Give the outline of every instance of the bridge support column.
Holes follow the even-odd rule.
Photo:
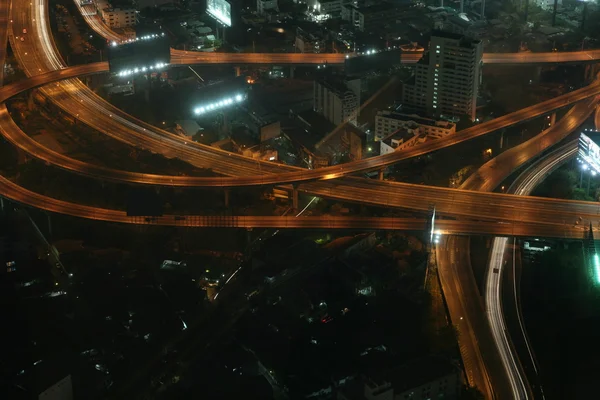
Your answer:
[[[291,65],[290,70],[289,78],[294,79],[295,69],[295,68],[296,67],[292,66]]]
[[[1,196],[0,198],[0,213],[4,214],[5,208],[4,200]]]
[[[241,76],[241,67],[239,66],[235,66],[237,67],[234,67],[235,72],[235,76],[237,77]]]
[[[48,226],[48,239],[52,239],[52,226],[51,215],[50,213],[46,213]]]
[[[384,173],[385,169],[380,169],[378,172],[378,180],[384,180]]]
[[[596,74],[598,73],[598,69],[597,64],[589,64],[585,66],[584,73],[584,78],[587,83],[591,83],[595,78]]]
[[[247,246],[250,246],[252,243],[252,232],[253,228],[246,228]],[[249,247],[250,252],[252,251],[251,247],[250,249]]]
[[[556,120],[556,112],[552,113],[550,120],[550,126],[553,126],[555,124]]]
[[[294,210],[298,210],[299,204],[298,196],[298,192],[297,185],[294,185],[292,191],[292,206]]]
[[[225,207],[229,208],[230,204],[230,190],[229,188],[225,188],[224,191],[224,203]]]

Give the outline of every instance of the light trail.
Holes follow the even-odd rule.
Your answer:
[[[529,392],[523,379],[520,366],[513,353],[513,349],[507,336],[507,331],[502,305],[501,290],[503,269],[505,265],[504,255],[507,251],[508,237],[494,238],[486,281],[486,309],[488,318],[497,347],[511,383],[514,399],[529,399]],[[526,170],[508,190],[519,195],[526,196],[552,171],[577,153],[577,141],[566,144]],[[517,310],[519,326],[524,338],[531,362],[537,374],[537,367],[519,310]],[[515,303],[518,307],[517,293],[515,286]]]

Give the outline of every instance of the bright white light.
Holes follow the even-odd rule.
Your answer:
[[[117,42],[115,41],[114,41],[111,43],[112,47],[116,47],[117,46]]]
[[[591,172],[592,176],[595,176],[597,174],[595,170],[592,170]]]
[[[587,170],[588,169],[588,165],[587,164],[583,164],[582,167],[583,170]]]
[[[244,97],[242,94],[238,94],[233,97],[229,97],[214,103],[210,103],[203,106],[195,108],[194,111],[195,114],[202,114],[208,111],[214,110],[228,106],[232,105],[236,102],[238,103],[244,101]]]

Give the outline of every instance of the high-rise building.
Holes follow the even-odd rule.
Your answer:
[[[404,85],[403,103],[409,106],[436,118],[451,118],[467,115],[471,120],[475,120],[477,100],[482,71],[483,47],[481,40],[473,40],[459,34],[435,30],[432,34],[429,49],[419,61],[416,66],[414,81]]]

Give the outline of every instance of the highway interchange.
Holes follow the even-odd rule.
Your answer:
[[[434,203],[440,214],[465,216],[506,221],[527,221],[567,225],[581,216],[591,220],[598,215],[596,204],[581,202],[559,202],[543,199],[516,200],[511,196],[462,192],[456,190],[354,178],[332,179],[347,174],[385,166],[466,140],[598,94],[600,87],[597,83],[532,107],[483,123],[445,139],[427,142],[408,151],[312,171],[304,170],[272,163],[262,163],[195,143],[186,143],[184,139],[134,119],[99,98],[77,79],[70,79],[43,87],[44,92],[67,113],[96,129],[128,144],[148,149],[169,157],[177,157],[199,167],[209,167],[215,172],[234,176],[218,178],[166,177],[147,175],[143,179],[128,172],[119,172],[111,177],[105,172],[96,176],[112,180],[126,176],[130,182],[156,184],[203,186],[227,186],[289,182],[307,179],[329,179],[329,182],[308,182],[297,187],[300,192],[348,201],[364,202],[368,198],[371,205],[426,210]],[[48,31],[37,32],[45,27],[26,23],[32,20],[41,21],[43,7],[23,5],[21,26],[14,18],[12,31],[16,31],[26,24],[32,33],[26,42],[15,42],[15,54],[20,55],[29,74],[36,83],[29,85],[19,83],[20,88],[39,85],[38,76],[54,68],[63,68],[61,72],[66,71],[49,38]],[[7,85],[5,93],[16,94],[17,89]],[[71,164],[71,170],[78,169],[82,172],[91,171]],[[35,16],[30,18],[29,12],[32,8]],[[36,31],[40,40],[34,40]]]
[[[92,127],[128,144],[186,160],[196,166],[212,168],[216,172],[229,176],[214,178],[185,177],[134,173],[87,164],[53,152],[27,137],[14,122],[3,105],[0,109],[0,128],[7,139],[28,153],[58,167],[105,180],[151,185],[228,187],[302,182],[296,190],[319,196],[374,205],[428,211],[434,204],[439,214],[462,219],[439,219],[435,224],[441,234],[489,234],[501,236],[539,236],[565,238],[582,238],[582,228],[573,224],[579,217],[596,222],[600,213],[600,207],[595,203],[567,201],[475,192],[493,190],[499,182],[521,165],[564,138],[584,121],[597,107],[600,85],[596,81],[587,87],[460,132],[446,140],[431,141],[408,151],[312,171],[271,163],[258,163],[240,156],[191,143],[127,115],[98,97],[75,77],[88,74],[107,72],[106,62],[68,68],[58,55],[47,26],[46,3],[42,1],[29,4],[14,3],[11,18],[11,44],[29,78],[0,89],[0,101],[4,101],[22,91],[41,86],[44,94],[62,109]],[[570,104],[575,105],[560,121],[540,135],[485,165],[464,184],[464,191],[365,179],[344,176],[358,172],[382,168],[402,160],[428,153],[552,111]],[[4,178],[0,178],[0,191],[4,197],[41,209],[90,219],[127,223],[216,227],[255,227],[349,229],[392,229],[423,230],[427,222],[421,219],[341,217],[233,217],[167,216],[149,219],[128,217],[123,211],[102,209],[55,200],[24,189]],[[192,53],[172,50],[172,64],[224,63],[229,64],[342,64],[345,55]],[[514,358],[511,351],[501,344],[507,340],[497,335],[504,328],[498,295],[498,274],[489,274],[485,299],[492,332],[508,374],[514,398],[527,398],[519,384],[520,374],[514,375]],[[600,50],[568,53],[485,54],[484,61],[489,64],[516,63],[538,64],[564,62],[590,62],[600,59]],[[573,154],[572,144],[541,162],[515,190],[519,194],[527,194],[549,170]],[[119,40],[103,23],[86,18],[95,31],[112,40]],[[496,239],[493,249],[493,263],[501,263],[506,241]],[[15,41],[13,37],[25,27],[30,31],[26,42]],[[421,54],[403,58],[402,62],[414,62]],[[468,247],[463,246],[459,253],[468,258]],[[449,247],[461,248],[457,241]]]

